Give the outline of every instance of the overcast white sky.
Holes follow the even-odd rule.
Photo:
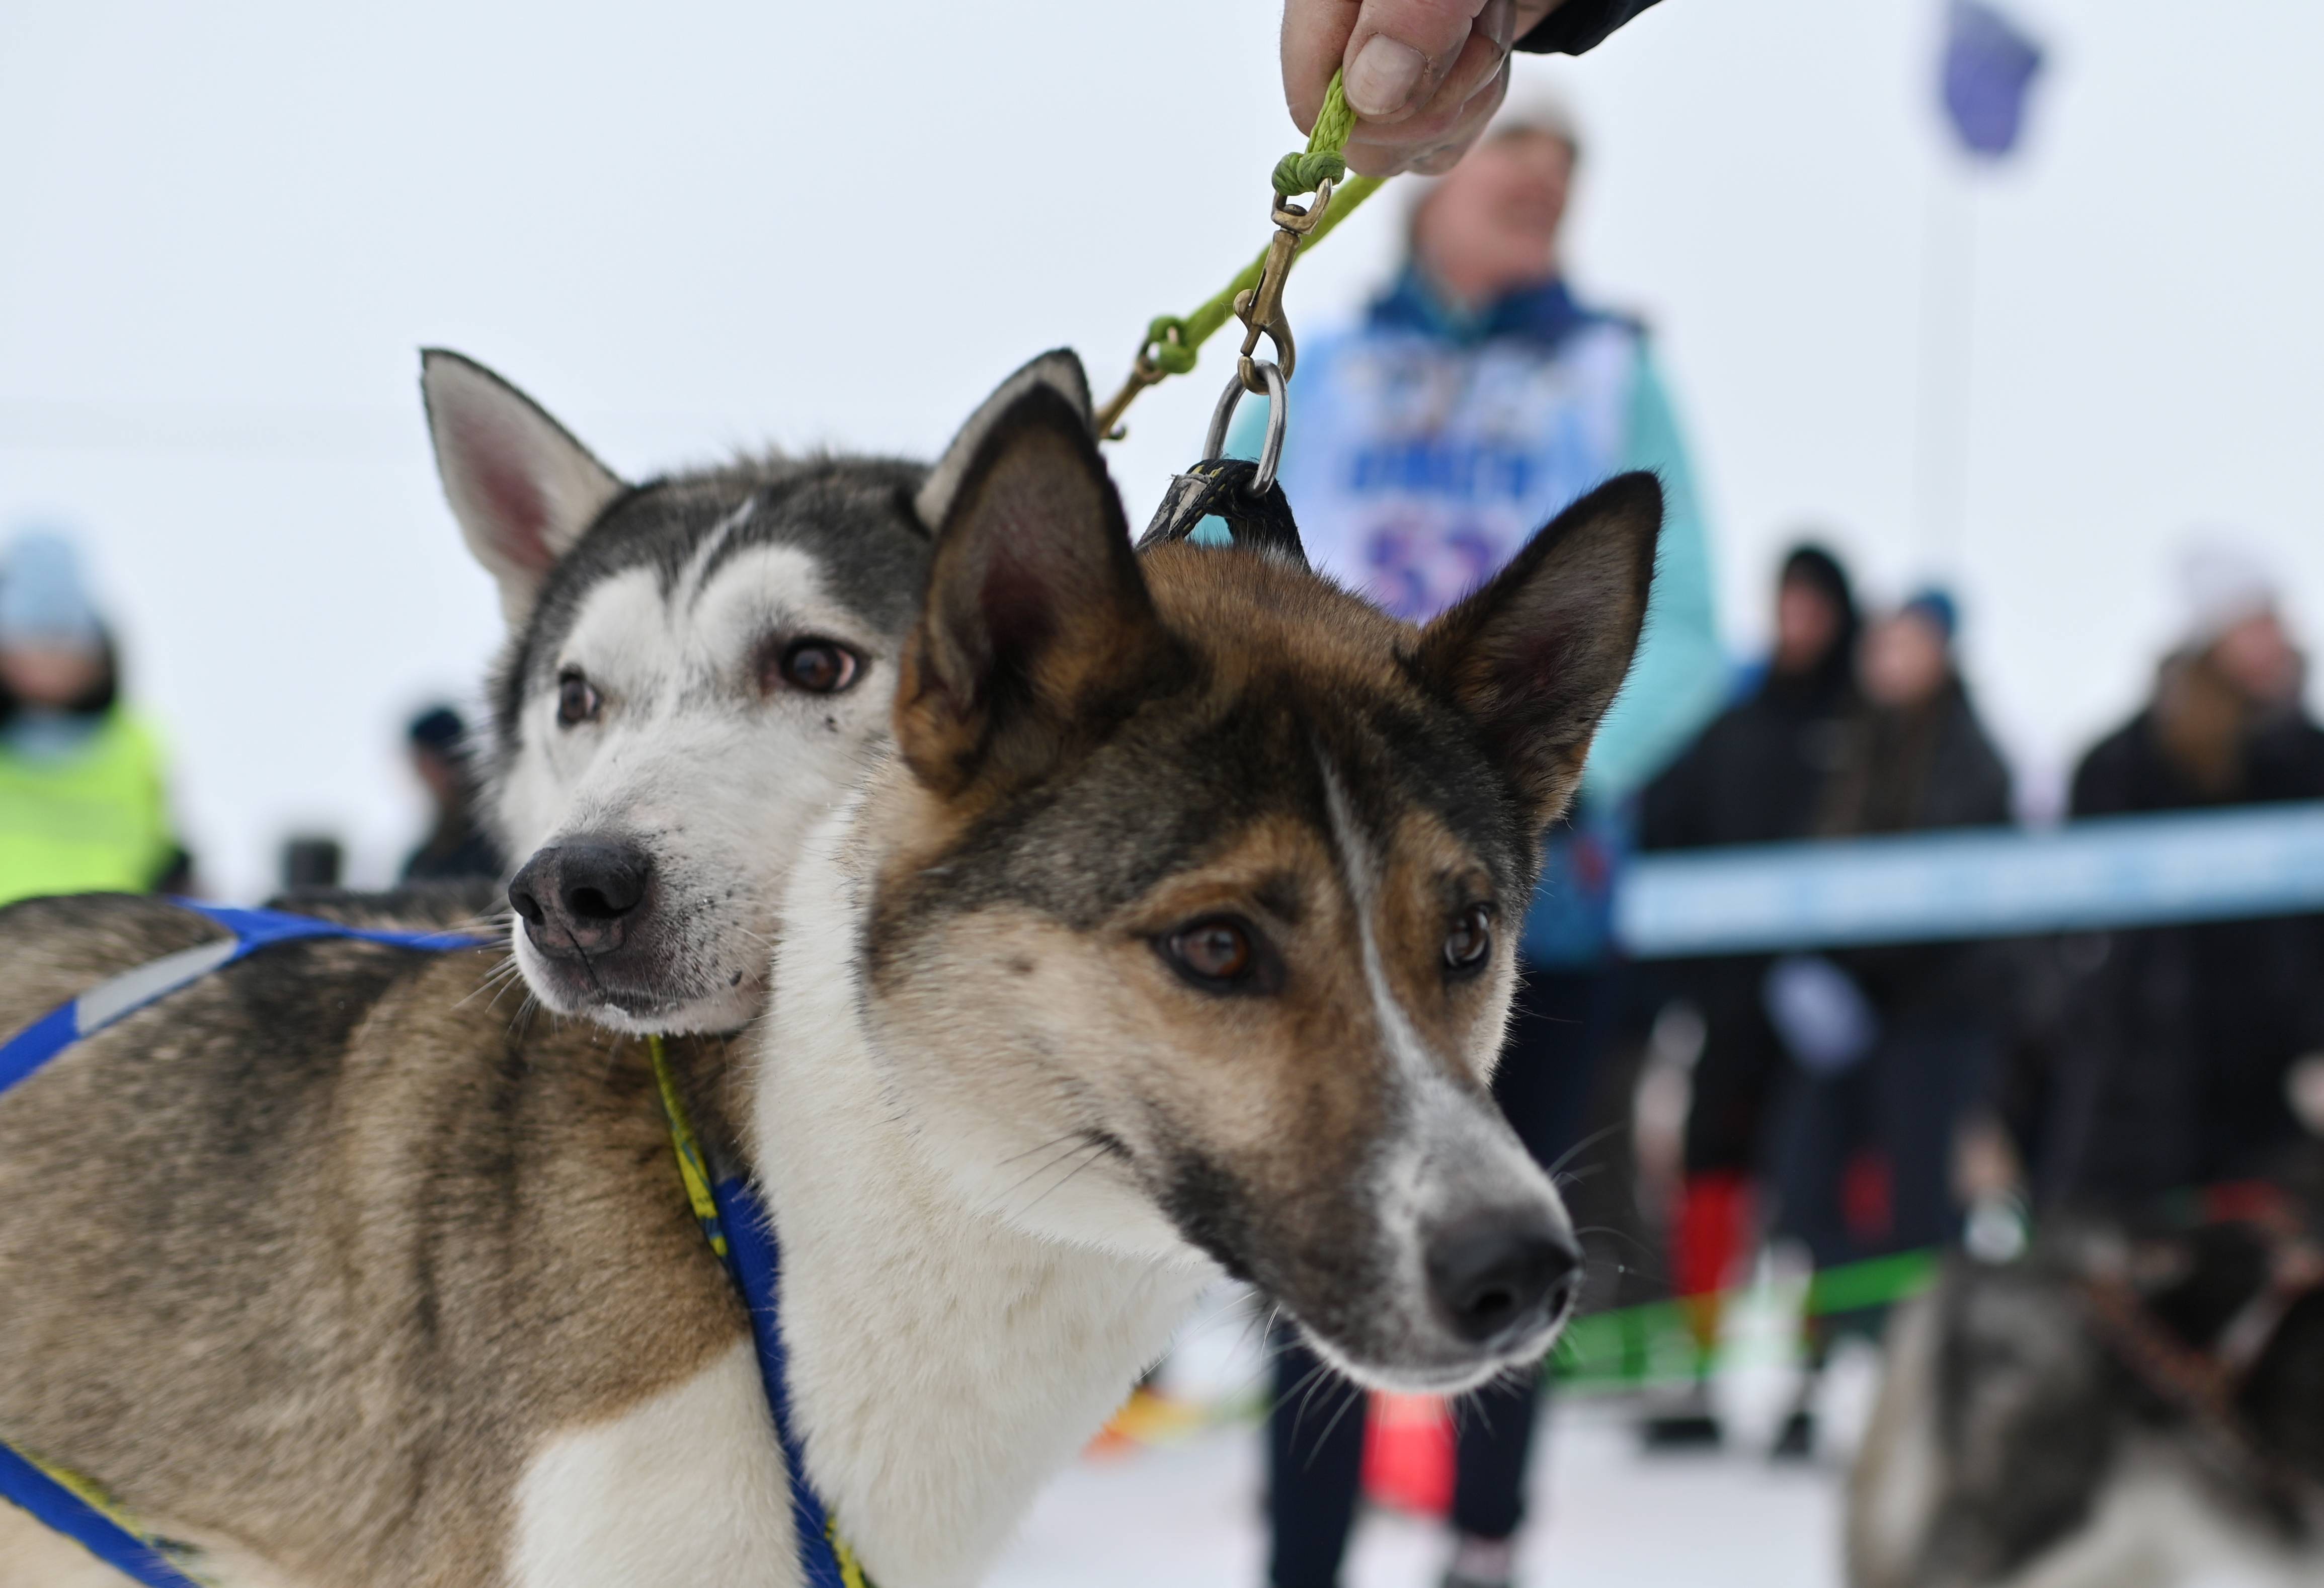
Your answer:
[[[213,888],[258,894],[291,826],[346,833],[360,882],[383,879],[420,818],[396,744],[402,715],[432,693],[470,693],[497,638],[497,611],[436,492],[414,387],[417,346],[442,342],[494,363],[632,473],[765,441],[928,453],[998,377],[1043,346],[1074,344],[1108,384],[1150,314],[1192,307],[1263,241],[1267,170],[1295,142],[1274,77],[1275,0],[615,5],[417,0],[394,7],[46,3],[0,7],[0,528],[37,515],[79,526],[129,642],[134,686],[174,739],[182,817]],[[1571,253],[1584,289],[1650,319],[1700,454],[1733,647],[1757,644],[1769,560],[1801,524],[1823,525],[1885,592],[1941,568],[1964,593],[1971,678],[2038,783],[2135,701],[2171,623],[2167,553],[2192,523],[2236,525],[2284,569],[2303,614],[2324,618],[2324,9],[2310,0],[2015,0],[2053,51],[2023,160],[1971,181],[1944,153],[1932,106],[1935,0],[1671,0],[1591,58],[1535,69],[1581,107],[1592,144]],[[1225,363],[1214,353],[1193,379],[1145,398],[1116,464],[1135,520],[1194,450]],[[1303,328],[1350,313],[1394,258],[1398,200],[1386,195],[1300,269],[1290,308]],[[1930,534],[1915,466],[1923,390],[1966,368],[1969,418],[1960,534]],[[1924,262],[1938,258],[1954,293],[1937,378],[1923,382]]]

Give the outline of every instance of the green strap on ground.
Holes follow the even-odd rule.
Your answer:
[[[1677,1299],[1589,1315],[1574,1320],[1563,1333],[1545,1372],[1559,1386],[1583,1391],[1630,1390],[1662,1381],[1691,1381],[1716,1365],[1717,1350],[1706,1354],[1698,1336],[1698,1321],[1714,1306],[1723,1314],[1746,1292],[1735,1290],[1715,1297]],[[1920,1294],[1932,1284],[1941,1259],[1938,1251],[1923,1250],[1819,1271],[1808,1280],[1803,1312],[1810,1317],[1827,1317],[1883,1307]]]

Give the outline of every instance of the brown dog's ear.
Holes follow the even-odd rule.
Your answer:
[[[1093,427],[1092,405],[1086,374],[1077,355],[1068,349],[1056,349],[1038,356],[1016,371],[991,393],[959,431],[916,494],[914,506],[923,524],[932,534],[943,525],[967,472],[999,420],[1018,399],[1037,387],[1047,386],[1066,399],[1082,417],[1084,427]]]
[[[1007,785],[1041,774],[1079,737],[1102,727],[1119,703],[1153,679],[1169,647],[1131,551],[1123,509],[1097,451],[1084,408],[1046,380],[1024,381],[996,410],[990,403],[971,424],[976,433],[945,491],[921,617],[904,650],[895,710],[896,739],[907,762],[925,785],[949,797],[982,780]]]
[[[422,350],[422,395],[444,490],[472,553],[496,580],[508,627],[514,631],[526,622],[545,574],[626,486],[540,406],[484,366],[447,349]]]
[[[1423,671],[1451,693],[1481,726],[1526,804],[1526,816],[1544,827],[1563,812],[1579,780],[1595,730],[1623,684],[1637,643],[1649,595],[1663,509],[1662,490],[1653,474],[1635,473],[1618,476],[1572,505],[1536,535],[1496,577],[1434,620],[1423,634],[1417,658]]]

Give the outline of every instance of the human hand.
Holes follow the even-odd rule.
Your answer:
[[[1303,132],[1312,129],[1333,70],[1342,71],[1345,95],[1359,120],[1344,154],[1351,168],[1365,175],[1387,176],[1407,169],[1435,175],[1450,168],[1480,133],[1506,93],[1510,47],[1558,5],[1561,0],[1286,0],[1281,44],[1283,78],[1289,109]]]

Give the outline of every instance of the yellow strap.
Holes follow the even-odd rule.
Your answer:
[[[189,1568],[161,1539],[122,1509],[102,1484],[73,1470],[23,1455],[24,1459],[73,1495],[153,1552],[182,1576],[197,1583],[210,1584],[215,1579]]]
[[[690,1205],[715,1252],[723,1259],[727,1255],[728,1246],[712,1189],[707,1166],[671,1072],[661,1035],[652,1033],[647,1040],[655,1076],[670,1131],[673,1146]],[[835,1517],[826,1513],[825,1535],[841,1571],[844,1588],[872,1588],[853,1553],[837,1530]]]
[[[711,1188],[706,1163],[670,1070],[661,1036],[654,1033],[647,1039],[655,1076],[671,1134],[673,1147],[691,1208],[702,1225],[715,1253],[723,1259],[728,1255],[728,1246]]]
[[[826,1516],[825,1538],[831,1546],[841,1572],[844,1588],[871,1588],[869,1582],[850,1547],[837,1531],[835,1518]]]

